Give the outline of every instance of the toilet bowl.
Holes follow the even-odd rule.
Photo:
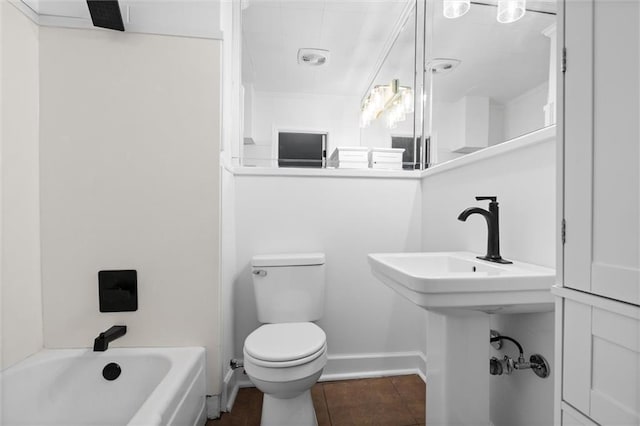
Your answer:
[[[258,328],[247,337],[243,350],[245,371],[254,385],[264,393],[261,426],[279,425],[316,426],[317,422],[311,397],[310,390],[320,376],[327,361],[326,335],[321,328],[310,322],[267,324]]]
[[[327,350],[326,335],[320,327],[313,323],[322,317],[324,304],[325,274],[325,257],[323,253],[294,253],[288,254],[257,255],[252,258],[252,276],[258,319],[262,324],[246,338],[243,350],[245,371],[254,385],[264,393],[261,426],[317,426],[317,421],[311,397],[310,389],[319,378],[327,362]]]

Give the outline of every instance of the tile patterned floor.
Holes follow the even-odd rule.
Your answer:
[[[404,426],[425,424],[425,384],[419,376],[415,375],[317,383],[312,389],[312,396],[319,426],[370,425]],[[206,426],[259,426],[262,405],[262,393],[254,388],[244,388],[239,391],[232,412],[223,414],[220,419],[208,421]]]

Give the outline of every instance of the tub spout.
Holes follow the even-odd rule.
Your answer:
[[[94,343],[93,351],[106,351],[110,342],[126,334],[127,328],[125,325],[115,325],[110,328],[106,331],[101,333],[95,338]]]

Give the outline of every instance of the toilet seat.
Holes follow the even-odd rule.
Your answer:
[[[267,361],[256,358],[250,355],[245,348],[244,354],[245,358],[245,362],[247,361],[257,366],[271,368],[282,368],[293,367],[302,365],[307,364],[313,361],[318,358],[326,352],[326,343],[320,350],[306,357],[301,358],[287,361]]]
[[[313,323],[307,322],[305,323],[280,323],[263,325],[250,334],[246,339],[243,350],[245,371],[254,382],[261,381],[282,383],[303,380],[320,374],[327,362],[327,353],[326,336],[323,330]]]
[[[299,360],[279,362],[271,362],[255,359],[248,354],[245,347],[243,352],[244,356],[244,365],[245,371],[254,384],[258,385],[258,381],[277,383],[290,383],[306,379],[315,375],[319,376],[326,365],[327,361],[326,344],[318,353],[306,358]],[[290,365],[295,363],[297,365]]]
[[[310,322],[299,322],[297,323],[288,323],[266,324],[255,330],[245,340],[244,349],[245,355],[249,356],[254,364],[266,367],[277,368],[291,367],[308,363],[319,357],[322,353],[326,352],[326,335],[320,327]]]

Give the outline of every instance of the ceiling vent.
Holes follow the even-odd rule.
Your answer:
[[[427,63],[426,68],[431,70],[433,74],[445,74],[451,71],[457,67],[461,62],[461,61],[457,59],[445,58],[436,58]]]
[[[306,48],[302,48],[298,50],[298,63],[302,65],[315,66],[320,66],[325,65],[329,62],[330,51],[322,49]]]

